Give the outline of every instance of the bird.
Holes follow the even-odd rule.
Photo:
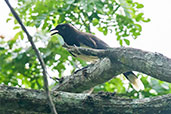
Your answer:
[[[90,33],[80,31],[75,27],[72,24],[66,23],[62,24],[59,24],[53,29],[49,31],[53,34],[50,35],[54,35],[57,34],[61,35],[65,43],[70,46],[85,47],[95,49],[106,49],[111,48],[110,46],[99,38],[94,35]],[[129,81],[133,87],[136,91],[144,90],[144,86],[140,79],[131,71],[123,73],[123,74]],[[93,62],[99,58],[97,57],[92,57],[80,54],[81,55],[76,55],[73,53],[71,53],[74,57],[78,57],[85,61],[92,62]]]

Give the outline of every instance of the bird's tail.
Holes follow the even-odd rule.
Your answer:
[[[140,79],[132,72],[125,72],[127,73],[123,73],[126,78],[130,81],[133,87],[136,91],[143,90],[144,90],[144,86]]]

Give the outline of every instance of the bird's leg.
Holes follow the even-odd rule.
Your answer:
[[[82,54],[81,53],[77,48],[77,47],[74,43],[73,47],[74,46],[76,50],[74,53],[76,53],[78,55]]]
[[[65,43],[62,45],[63,47],[68,49],[70,46]]]

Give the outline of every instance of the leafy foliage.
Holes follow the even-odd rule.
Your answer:
[[[50,30],[52,27],[52,25],[56,25],[60,23],[71,23],[78,26],[87,32],[91,32],[91,26],[92,26],[96,27],[101,33],[102,31],[104,35],[107,35],[109,31],[111,32],[115,31],[118,40],[121,46],[123,41],[128,45],[130,44],[127,38],[125,37],[131,36],[135,39],[139,36],[142,30],[141,25],[137,22],[148,22],[151,20],[149,19],[145,19],[142,12],[139,12],[142,7],[143,9],[144,5],[137,2],[133,2],[132,0],[120,0],[120,3],[115,2],[117,1],[111,0],[57,0],[24,0],[20,0],[19,3],[19,8],[16,9],[20,12],[20,16],[24,21],[27,26],[35,26],[36,28],[40,28],[44,30]],[[118,12],[120,11],[121,13]]]
[[[131,37],[135,39],[141,34],[142,28],[139,22],[149,22],[151,19],[145,19],[143,14],[140,10],[145,6],[137,2],[133,2],[133,0],[120,0],[117,2],[114,0],[18,0],[18,5],[16,9],[25,25],[28,27],[30,27],[33,32],[34,41],[38,47],[47,66],[48,70],[53,77],[59,77],[63,76],[65,72],[73,72],[76,68],[76,64],[79,66],[85,66],[86,64],[84,61],[74,58],[61,46],[63,43],[61,36],[56,36],[50,37],[49,30],[55,26],[60,23],[69,23],[73,24],[83,31],[92,32],[91,28],[96,29],[106,35],[110,32],[114,32],[118,41],[122,47],[122,45],[129,45]],[[25,36],[20,27],[16,21],[13,21],[15,25],[13,29],[17,31],[15,36],[11,40],[7,41],[0,39],[0,60],[2,64],[0,64],[0,83],[8,85],[30,88],[39,89],[43,87],[42,75],[42,71],[37,59]],[[146,76],[142,76],[142,80],[145,86],[145,90],[137,93],[131,86],[122,75],[117,78],[115,78],[104,84],[95,87],[95,92],[100,91],[104,91],[122,93],[128,96],[140,97],[144,96],[145,97],[164,94],[171,93],[171,84],[170,84],[151,78],[150,79]],[[13,17],[10,13],[8,19],[7,17],[7,22],[11,21]]]

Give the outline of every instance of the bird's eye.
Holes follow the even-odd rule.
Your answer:
[[[62,26],[63,31],[66,27],[64,26]]]

